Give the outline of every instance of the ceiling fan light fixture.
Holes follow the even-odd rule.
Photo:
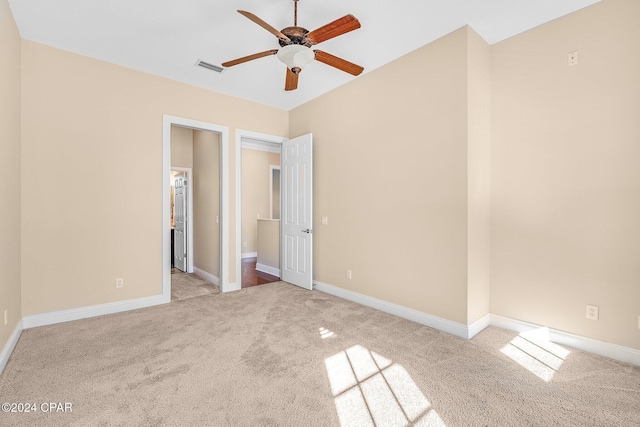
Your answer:
[[[315,54],[312,49],[302,45],[292,44],[280,48],[277,54],[278,59],[286,65],[290,70],[295,71],[294,68],[301,69],[314,60]]]

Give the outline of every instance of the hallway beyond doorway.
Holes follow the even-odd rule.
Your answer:
[[[281,278],[256,270],[257,257],[252,257],[250,258],[242,258],[242,282],[241,287],[244,288],[260,285],[268,283],[280,281]]]

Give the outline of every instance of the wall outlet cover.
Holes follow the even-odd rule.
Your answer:
[[[586,308],[586,318],[592,320],[598,320],[599,318],[599,307],[594,305],[587,305]]]

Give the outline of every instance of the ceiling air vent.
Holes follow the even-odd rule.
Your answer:
[[[221,67],[216,65],[205,62],[201,60],[198,60],[196,64],[198,66],[211,70],[216,72],[221,73],[225,70]]]

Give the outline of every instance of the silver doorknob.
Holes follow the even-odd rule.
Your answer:
[[[313,231],[309,229],[305,229],[301,231],[308,234],[309,234]]]

